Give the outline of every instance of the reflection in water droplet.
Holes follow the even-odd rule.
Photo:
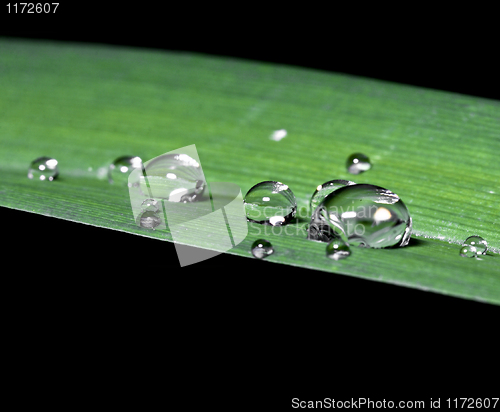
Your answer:
[[[349,185],[354,185],[354,182],[345,180],[337,179],[338,180],[333,180],[326,182],[321,185],[317,186],[317,187],[311,198],[310,203],[310,210],[311,214],[324,199],[327,196],[332,192],[337,189]]]
[[[371,168],[371,164],[369,158],[365,155],[361,153],[355,153],[349,156],[346,163],[347,171],[352,174],[358,174],[368,170]]]
[[[324,242],[333,240],[336,236],[340,236],[346,243],[373,248],[383,248],[393,246],[407,246],[411,235],[412,220],[404,203],[397,195],[386,189],[377,186],[366,184],[343,186],[329,194],[319,205],[314,212],[308,230],[308,238]]]
[[[260,239],[255,241],[252,245],[251,251],[255,258],[262,259],[270,255],[274,252],[274,250],[271,244],[271,243],[266,240],[262,239]]]
[[[42,156],[32,161],[29,167],[27,176],[31,179],[45,181],[43,180],[52,181],[57,178],[59,173],[57,165],[58,161],[55,159],[50,157]]]
[[[108,168],[108,179],[109,183],[121,185],[126,186],[133,183],[129,183],[128,179],[130,172],[134,169],[141,169],[142,165],[142,161],[140,157],[134,156],[121,156],[114,161]],[[136,181],[134,185],[139,185]]]
[[[156,200],[152,199],[147,199],[142,202],[141,207],[143,211],[148,211],[153,212],[155,213],[159,211],[158,203]]]
[[[326,253],[327,257],[332,258],[330,259],[337,260],[342,259],[348,257],[351,253],[349,246],[341,239],[337,237],[337,238],[333,240],[327,245],[326,249]]]
[[[475,248],[476,250],[477,255],[479,255],[486,254],[487,248],[487,241],[481,237],[479,236],[470,236],[464,241],[463,245],[466,246],[471,246]]]
[[[247,193],[244,199],[244,203],[247,219],[253,222],[278,226],[288,223],[296,215],[297,205],[295,196],[288,186],[282,183],[274,181],[266,181],[253,186]]]
[[[473,246],[467,245],[469,246],[463,246],[460,250],[460,256],[464,257],[473,258],[477,256],[477,249]]]
[[[144,211],[139,217],[139,224],[141,227],[154,229],[162,223],[159,213],[154,212],[150,211]]]
[[[146,196],[149,192],[156,198],[161,198],[166,199],[172,202],[191,202],[200,199],[204,192],[207,185],[204,178],[203,172],[199,163],[187,154],[166,154],[153,159],[145,164],[145,168],[147,183],[145,177],[141,175],[141,190]]]

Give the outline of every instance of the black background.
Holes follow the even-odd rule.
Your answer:
[[[77,307],[103,317],[103,324],[144,322],[167,330],[182,319],[183,327],[198,331],[202,340],[218,337],[220,333],[238,333],[238,339],[255,341],[255,346],[269,345],[278,331],[290,341],[309,335],[315,340],[325,332],[333,348],[345,339],[345,331],[355,329],[364,336],[367,348],[381,336],[394,336],[394,346],[403,347],[418,336],[424,347],[440,344],[428,328],[456,336],[457,330],[479,319],[491,319],[495,306],[408,288],[226,255],[180,269],[173,244],[3,208],[1,212],[11,235],[6,258],[15,264],[6,272],[16,294],[60,313],[68,307]],[[106,6],[73,2],[61,4],[58,14],[47,16],[8,15],[2,10],[0,36],[96,43],[170,50],[180,50],[266,61],[363,76],[482,97],[500,99],[496,76],[498,67],[494,59],[497,49],[485,23],[481,24],[472,16],[458,16],[451,13],[437,17],[433,10],[372,10],[356,5],[351,9],[326,10],[315,5],[272,9],[267,5],[242,4],[233,10],[190,4],[159,9],[151,4]],[[160,258],[165,264],[145,266],[138,257],[147,253]],[[35,239],[32,228],[42,235]]]

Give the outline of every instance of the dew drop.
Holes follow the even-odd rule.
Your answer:
[[[144,212],[140,214],[138,219],[139,221],[139,225],[142,227],[147,228],[154,229],[162,223],[159,213],[150,211],[144,211]]]
[[[156,200],[152,199],[147,199],[143,201],[141,205],[141,209],[144,211],[148,211],[153,212],[155,213],[159,211],[158,203]]]
[[[296,215],[297,205],[295,196],[288,186],[280,182],[272,181],[266,181],[257,184],[248,191],[244,199],[245,212],[248,220],[254,222],[262,224],[268,224],[274,226],[280,226],[289,222]]]
[[[352,174],[359,174],[370,169],[371,165],[369,158],[365,155],[361,153],[355,153],[349,156],[346,163],[347,171]]]
[[[326,248],[326,253],[327,257],[337,261],[338,260],[348,257],[351,253],[349,246],[340,238],[336,238],[329,243]]]
[[[164,154],[153,159],[145,165],[145,169],[146,179],[143,175],[140,178],[141,191],[145,194],[152,193],[154,197],[166,199],[172,202],[180,202],[185,203],[199,200],[203,194],[207,185],[204,176],[201,166],[195,159],[186,154]]]
[[[321,185],[317,186],[317,187],[311,198],[310,203],[310,208],[311,214],[317,207],[325,198],[327,196],[334,191],[342,187],[355,184],[354,182],[345,180],[337,179],[339,180],[333,180],[326,182]]]
[[[252,245],[251,251],[255,258],[262,259],[274,253],[274,250],[272,244],[268,241],[264,239],[260,239],[255,241]]]
[[[279,141],[283,139],[283,138],[287,136],[287,132],[285,129],[282,129],[274,131],[270,137],[271,140]]]
[[[142,166],[142,161],[140,157],[134,156],[121,156],[114,161],[108,168],[108,179],[109,183],[127,186],[131,184],[128,180],[129,175],[132,170],[136,169],[140,169]],[[137,181],[134,185],[136,184],[139,185]]]
[[[477,256],[477,250],[474,246],[468,245],[467,246],[463,246],[460,250],[460,256],[464,257],[473,258]]]
[[[463,246],[471,246],[475,248],[476,250],[477,255],[482,255],[486,254],[487,248],[487,241],[481,237],[479,236],[470,236],[464,241]]]
[[[59,173],[57,165],[58,161],[52,157],[42,156],[32,161],[29,167],[28,172],[28,178],[35,180],[48,181],[52,181],[57,178]]]
[[[337,233],[331,228],[329,224],[319,219],[315,219],[317,220],[312,220],[308,227],[308,239],[323,242],[330,242],[334,239],[338,237]]]
[[[383,248],[393,246],[407,246],[411,235],[412,221],[404,202],[394,193],[381,187],[367,184],[356,184],[342,187],[329,194],[318,206],[312,216],[308,231],[308,239],[326,242],[333,240],[339,235],[348,244],[374,248]]]

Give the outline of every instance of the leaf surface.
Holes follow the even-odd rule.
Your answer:
[[[243,195],[259,181],[276,180],[287,184],[296,196],[301,217],[316,186],[332,179],[345,179],[384,187],[400,195],[413,217],[413,236],[409,247],[383,250],[355,248],[349,258],[335,262],[325,257],[325,245],[305,239],[306,219],[298,219],[280,230],[250,223],[248,238],[227,253],[253,258],[249,246],[261,236],[273,243],[276,252],[267,258],[271,262],[366,278],[491,303],[500,304],[500,230],[500,171],[497,158],[500,151],[500,102],[350,76],[256,62],[183,53],[98,46],[0,39],[0,164],[3,178],[0,184],[0,205],[7,207],[168,241],[173,240],[169,230],[152,230],[138,227],[133,219],[127,188],[107,183],[107,166],[117,157],[130,154],[146,160],[187,145],[195,144],[208,182],[231,182],[240,186]],[[53,182],[34,181],[27,178],[28,163],[43,154],[59,161],[60,177]],[[480,260],[459,257],[460,243],[471,234],[486,238],[491,251]],[[367,153],[373,164],[372,169],[355,177],[346,172],[345,160],[353,152]],[[287,135],[279,141],[269,138],[276,130],[286,129]]]

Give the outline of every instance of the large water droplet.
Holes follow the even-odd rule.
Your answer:
[[[468,245],[467,246],[463,246],[460,250],[459,254],[463,257],[473,258],[477,256],[477,250],[474,246]]]
[[[486,254],[487,248],[487,241],[481,237],[479,236],[470,236],[464,241],[463,245],[466,246],[471,246],[475,248],[478,255],[481,255]]]
[[[295,196],[288,186],[280,182],[272,181],[266,181],[253,186],[247,193],[244,199],[244,203],[247,219],[253,222],[278,226],[288,223],[296,215],[297,205]]]
[[[358,174],[368,170],[371,168],[371,164],[369,158],[365,155],[361,153],[354,153],[348,157],[346,164],[348,172],[352,174]]]
[[[206,187],[206,183],[203,172],[199,163],[187,154],[166,154],[153,159],[145,165],[145,169],[146,177],[141,176],[141,189],[144,194],[152,193],[154,197],[166,199],[172,202],[191,202],[199,199],[203,194]]]
[[[340,238],[336,238],[329,243],[326,248],[326,253],[327,257],[337,261],[338,260],[348,257],[351,253],[349,246]]]
[[[57,178],[58,174],[59,174],[57,165],[58,161],[55,159],[50,157],[42,156],[32,161],[29,167],[28,172],[28,178],[36,180],[47,181],[52,181]]]
[[[260,239],[255,241],[252,245],[251,251],[255,258],[262,259],[270,255],[274,252],[274,250],[271,243],[268,241],[264,239]]]
[[[131,184],[128,180],[129,175],[132,170],[142,168],[142,161],[140,157],[134,156],[121,156],[114,161],[109,167],[108,172],[108,179],[109,183],[121,185],[126,186]],[[138,185],[138,182],[135,182],[133,186]]]
[[[317,206],[331,193],[337,189],[349,185],[354,185],[354,182],[345,180],[337,179],[338,180],[333,180],[326,182],[321,185],[317,186],[317,187],[311,198],[310,203],[310,208],[311,214],[316,210]]]
[[[313,240],[326,241],[331,241],[337,236],[341,236],[344,241],[356,245],[375,248],[381,248],[393,246],[404,246],[408,244],[411,235],[412,221],[408,211],[402,200],[394,193],[381,187],[367,184],[358,184],[343,187],[336,190],[328,195],[313,213],[308,231],[308,237]]]

